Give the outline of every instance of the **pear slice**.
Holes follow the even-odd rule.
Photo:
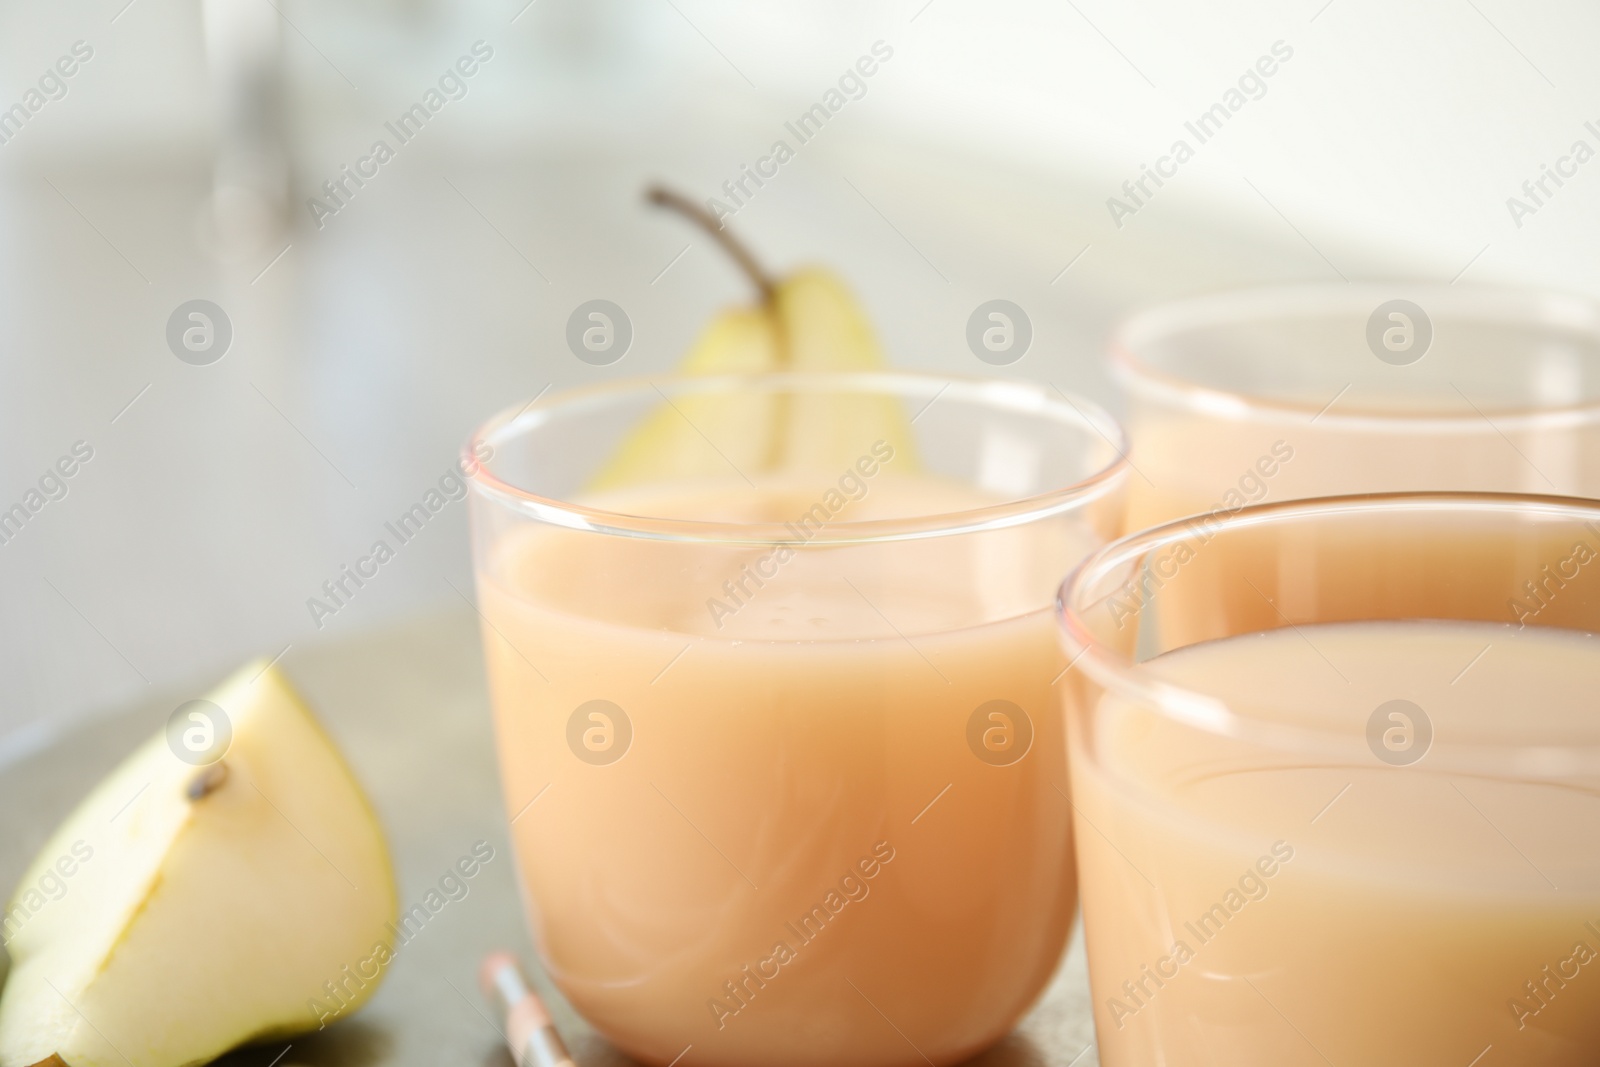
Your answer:
[[[900,473],[915,469],[910,422],[899,402],[876,395],[802,391],[766,396],[751,392],[735,396],[687,393],[653,411],[622,443],[589,487],[597,491],[674,479],[749,477],[787,472],[837,473],[868,453],[877,440],[892,445]],[[775,372],[873,372],[888,366],[868,321],[845,284],[824,268],[807,268],[775,282],[743,246],[695,203],[658,187],[649,193],[651,201],[682,213],[706,229],[750,277],[762,297],[756,306],[731,309],[715,318],[681,364],[679,373],[687,377]]]
[[[206,1062],[238,1044],[312,1030],[357,1007],[374,992],[392,953],[397,896],[387,848],[371,807],[337,750],[281,673],[259,661],[241,669],[206,698],[225,712],[233,740],[221,758],[199,767],[177,757],[164,731],[138,748],[90,793],[42,849],[3,916],[13,966],[0,1000],[0,1067],[60,1062],[72,1067],[175,1067]],[[41,894],[40,886],[66,886],[55,900]]]

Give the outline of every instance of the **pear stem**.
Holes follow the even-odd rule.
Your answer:
[[[774,296],[775,284],[772,278],[746,246],[732,235],[721,222],[706,209],[687,197],[658,183],[649,187],[646,192],[646,199],[652,204],[680,214],[707,232],[739,266],[759,291],[763,302],[770,304]]]

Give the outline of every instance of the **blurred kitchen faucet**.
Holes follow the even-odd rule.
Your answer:
[[[280,15],[271,0],[201,0],[206,57],[218,123],[212,193],[202,228],[217,257],[231,261],[251,257],[272,245],[286,233],[290,175],[289,147],[286,134]]]

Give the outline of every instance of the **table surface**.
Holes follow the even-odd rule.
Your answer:
[[[463,610],[416,619],[397,627],[289,654],[282,665],[319,713],[366,785],[390,839],[403,902],[420,898],[443,869],[482,838],[494,844],[496,856],[472,882],[469,895],[443,911],[399,955],[379,993],[360,1013],[320,1033],[297,1038],[276,1067],[475,1063],[505,1067],[512,1062],[476,990],[476,963],[492,948],[506,946],[524,959],[578,1062],[586,1067],[620,1067],[633,1062],[602,1040],[574,1014],[536,965],[509,858],[475,616]],[[0,773],[0,887],[15,885],[36,849],[89,788],[143,738],[161,727],[170,710],[189,695],[175,693],[89,724],[52,747]],[[1078,935],[1046,993],[1010,1038],[970,1063],[978,1067],[1094,1067],[1087,974]],[[220,1061],[232,1067],[266,1067],[286,1049],[275,1045],[238,1051]]]

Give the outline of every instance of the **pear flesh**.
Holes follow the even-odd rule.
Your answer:
[[[392,955],[397,898],[389,853],[371,807],[337,750],[279,671],[256,662],[240,670],[207,698],[227,715],[233,741],[219,760],[198,766],[179,758],[164,732],[144,743],[94,789],[43,848],[7,908],[5,931],[13,964],[0,1001],[0,1067],[63,1063],[70,1067],[176,1067],[207,1062],[238,1044],[313,1030],[354,1009],[374,992]],[[40,880],[67,890],[35,908]]]

